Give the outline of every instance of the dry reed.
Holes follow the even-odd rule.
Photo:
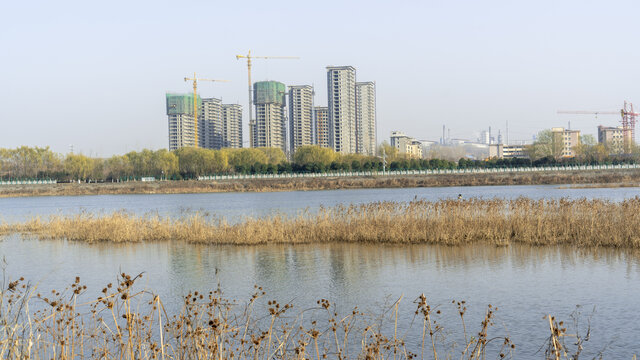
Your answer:
[[[489,304],[476,332],[467,333],[470,324],[465,325],[466,306],[464,301],[454,301],[448,311],[445,306],[429,304],[424,293],[414,300],[410,324],[398,324],[401,298],[384,308],[381,314],[367,314],[356,308],[343,314],[328,300],[322,298],[308,308],[300,309],[291,304],[267,299],[263,290],[256,286],[254,294],[245,301],[226,299],[220,288],[205,293],[194,291],[186,294],[174,314],[166,310],[159,295],[145,289],[139,289],[134,283],[143,275],[133,276],[119,274],[116,283],[106,285],[97,298],[88,299],[88,289],[77,276],[68,288],[40,294],[38,288],[22,278],[14,281],[5,280],[0,291],[0,356],[4,359],[288,359],[452,359],[514,358],[516,346],[508,336],[493,328],[497,308]],[[568,333],[564,324],[549,316],[550,335],[546,343],[545,359],[577,358],[588,337]],[[443,317],[447,313],[460,318],[463,326],[453,332],[443,327]],[[547,319],[542,319],[540,329],[545,330]],[[450,336],[461,340],[453,345]]]
[[[336,242],[365,243],[426,243],[452,245],[479,243],[502,245],[517,243],[536,245],[561,245],[640,248],[640,198],[636,197],[619,202],[581,199],[537,200],[522,198],[511,200],[484,200],[480,199],[400,202],[381,202],[319,209],[316,214],[306,212],[296,216],[276,215],[264,218],[248,218],[232,225],[223,219],[211,219],[199,214],[174,219],[160,216],[137,216],[122,211],[101,217],[87,213],[65,216],[53,216],[47,219],[36,218],[26,222],[6,225],[0,230],[5,233],[15,232],[33,235],[43,239],[64,239],[91,242],[103,241],[128,242],[173,240],[199,243],[248,245],[253,244],[291,244]]]

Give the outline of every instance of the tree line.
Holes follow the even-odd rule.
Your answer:
[[[456,162],[442,159],[418,159],[405,157],[387,143],[383,143],[378,150],[380,154],[384,153],[386,158],[352,154],[342,155],[328,148],[316,146],[301,146],[289,161],[281,148],[252,148],[215,150],[196,148],[183,148],[173,151],[164,149],[135,151],[106,158],[91,157],[81,154],[61,154],[54,152],[48,147],[30,147],[24,146],[14,149],[0,149],[0,179],[55,179],[59,181],[118,181],[139,179],[143,177],[172,180],[193,179],[203,175],[240,174],[320,173],[327,172],[362,171],[447,169],[466,168],[517,167],[571,164],[602,164],[635,163],[639,155],[603,155],[603,151],[586,139],[576,151],[577,157],[568,159],[546,154],[538,149],[524,149],[530,156],[525,158],[477,160],[462,158]]]

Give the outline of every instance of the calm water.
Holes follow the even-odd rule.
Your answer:
[[[263,193],[222,193],[200,194],[138,195],[67,196],[59,197],[0,198],[0,220],[11,221],[20,220],[34,216],[45,216],[62,213],[67,214],[85,211],[95,213],[125,210],[138,214],[157,213],[162,215],[177,216],[196,211],[224,217],[230,220],[244,216],[264,216],[278,212],[293,214],[304,209],[314,210],[321,206],[331,206],[339,204],[356,204],[377,201],[408,201],[414,198],[432,200],[455,198],[461,193],[466,199],[470,197],[493,198],[515,198],[522,196],[533,198],[605,198],[617,201],[640,195],[640,188],[614,188],[580,189],[554,185],[541,186],[503,186],[377,189],[310,191]]]
[[[535,354],[549,333],[542,317],[550,313],[566,321],[576,305],[581,305],[585,324],[594,307],[591,338],[583,355],[595,354],[608,344],[605,358],[630,358],[640,350],[640,253],[604,249],[582,250],[563,248],[534,248],[519,246],[497,248],[484,246],[457,248],[428,245],[396,246],[379,246],[346,244],[287,246],[223,247],[170,243],[127,244],[87,244],[62,241],[40,241],[11,236],[0,242],[0,254],[7,262],[6,274],[14,279],[21,276],[40,283],[41,290],[60,289],[72,282],[77,274],[96,293],[122,270],[130,274],[147,273],[139,284],[158,292],[170,309],[176,310],[183,295],[190,290],[208,291],[215,288],[219,280],[228,298],[248,299],[255,284],[263,286],[269,298],[296,304],[298,309],[313,306],[318,299],[328,298],[346,312],[356,305],[369,313],[380,314],[384,304],[403,296],[400,319],[401,329],[411,323],[414,307],[412,301],[424,292],[431,304],[440,304],[443,314],[445,328],[456,331],[461,327],[451,300],[466,300],[468,304],[468,328],[473,332],[477,331],[487,303],[499,306],[495,335],[509,333],[516,344],[518,358],[541,358],[543,354]],[[89,196],[0,199],[0,218],[10,221],[58,213],[107,212],[124,209],[138,214],[153,213],[172,216],[198,211],[233,219],[243,216],[263,216],[279,212],[292,214],[307,208],[312,211],[321,206],[388,200],[401,201],[417,198],[432,200],[457,197],[460,192],[464,197],[604,198],[616,201],[640,195],[640,188],[573,189],[554,186],[482,187],[350,190],[274,193],[229,193],[221,194]]]
[[[517,347],[518,358],[543,357],[535,353],[547,337],[548,325],[542,317],[549,313],[566,320],[577,305],[582,305],[584,323],[595,306],[592,322],[592,335],[584,354],[594,354],[610,342],[605,358],[612,358],[625,354],[624,359],[640,352],[640,258],[638,254],[609,250],[588,251],[563,248],[514,246],[503,248],[483,246],[459,248],[428,245],[396,246],[380,246],[345,244],[289,246],[222,247],[164,243],[118,245],[70,243],[63,241],[22,240],[11,236],[0,243],[0,253],[7,258],[7,273],[37,281],[41,290],[61,289],[79,275],[95,294],[122,271],[132,274],[147,272],[139,284],[159,293],[169,310],[176,310],[181,297],[189,290],[213,290],[219,280],[227,296],[236,299],[249,299],[255,284],[263,286],[269,299],[277,299],[282,303],[292,301],[298,309],[310,308],[318,299],[328,298],[346,312],[357,305],[368,313],[381,314],[385,300],[392,302],[404,294],[400,315],[401,330],[410,324],[414,308],[412,301],[423,292],[432,305],[439,305],[444,314],[455,314],[451,299],[468,301],[467,325],[473,333],[477,330],[486,305],[491,304],[499,307],[494,334],[510,334]],[[459,318],[443,315],[442,321],[452,332],[460,329]]]

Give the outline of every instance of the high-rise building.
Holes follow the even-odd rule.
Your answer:
[[[253,127],[253,147],[271,147],[280,148],[286,152],[286,137],[285,92],[285,84],[274,81],[263,81],[254,83],[254,87],[255,121]]]
[[[210,149],[219,149],[223,146],[222,142],[223,136],[221,113],[221,100],[214,98],[203,98],[198,118],[198,137],[199,147]]]
[[[330,144],[336,152],[348,154],[357,152],[356,102],[355,90],[356,86],[356,71],[354,67],[350,66],[328,66],[327,71],[328,107],[330,136],[329,140]]]
[[[242,106],[237,104],[222,104],[222,147],[227,148],[242,148]]]
[[[330,147],[329,136],[330,131],[328,117],[328,107],[322,107],[318,106],[314,108],[315,118],[315,135],[316,139],[315,143],[319,146],[324,147]]]
[[[196,147],[196,129],[194,115],[194,99],[193,94],[176,94],[166,93],[166,112],[168,116],[169,150],[172,151],[184,147]],[[201,105],[202,101],[198,95],[196,100],[198,109]]]
[[[355,94],[356,96],[356,116],[357,138],[357,152],[361,154],[372,156],[376,155],[377,140],[376,133],[376,107],[375,82],[357,82]]]
[[[299,147],[313,144],[313,96],[314,92],[312,87],[308,85],[289,86],[289,109],[290,143],[289,147],[291,154],[294,154]]]

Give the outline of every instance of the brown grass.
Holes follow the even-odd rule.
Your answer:
[[[264,290],[256,286],[254,294],[248,300],[228,299],[219,288],[210,291],[186,293],[175,311],[167,310],[160,296],[147,289],[140,289],[135,283],[143,275],[133,276],[122,273],[114,284],[107,284],[97,298],[89,297],[87,288],[78,276],[66,289],[42,291],[22,278],[3,280],[0,297],[0,356],[4,359],[221,359],[398,359],[460,359],[514,358],[516,347],[505,330],[494,329],[496,307],[488,305],[479,325],[465,322],[466,301],[454,301],[448,306],[430,304],[423,293],[409,306],[411,323],[399,323],[401,307],[402,298],[385,306],[380,313],[364,313],[357,307],[343,314],[329,300],[323,299],[299,309],[291,304],[267,299]],[[544,359],[577,358],[589,336],[582,337],[576,322],[573,334],[567,333],[567,326],[549,315],[540,321],[540,329],[551,333],[544,345]],[[445,329],[442,318],[448,314],[453,318],[460,318],[459,329]]]
[[[376,188],[399,188],[422,187],[457,186],[514,185],[564,184],[625,184],[636,187],[640,178],[640,170],[627,169],[607,170],[555,172],[479,174],[460,174],[385,176],[342,178],[331,177],[325,178],[263,179],[204,181],[181,181],[143,182],[39,185],[0,185],[0,197],[48,196],[123,194],[172,194],[228,192],[260,192]]]
[[[537,245],[556,245],[565,244],[583,247],[592,246],[627,248],[640,248],[640,197],[617,202],[602,200],[535,200],[524,198],[513,200],[483,200],[477,199],[457,200],[398,202],[382,202],[320,209],[316,214],[305,213],[292,217],[277,215],[265,218],[248,218],[236,224],[227,223],[224,219],[210,219],[199,214],[175,219],[152,216],[137,216],[123,212],[102,216],[85,213],[71,216],[53,216],[47,219],[36,218],[27,222],[5,225],[2,231],[6,233],[16,232],[34,235],[43,239],[65,239],[88,242],[107,241],[120,242],[165,241],[169,240],[211,244],[293,244],[338,242],[361,243],[427,243],[451,245],[462,245],[474,243],[485,243],[504,246],[514,243]]]

